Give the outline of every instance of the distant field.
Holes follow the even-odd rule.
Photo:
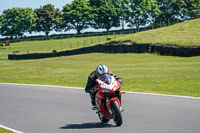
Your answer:
[[[95,45],[95,44],[99,43],[103,43],[107,41],[107,37],[111,37],[113,39],[125,36],[123,35],[118,34],[114,34],[112,35],[97,36],[85,37],[74,38],[62,39],[56,39],[37,41],[26,41],[14,43],[11,43],[11,47],[3,48],[0,47],[0,60],[1,58],[2,60],[4,52],[6,55],[11,54],[12,54],[13,51],[17,51],[21,52],[17,54],[24,54],[28,52],[31,53],[39,53],[52,52],[52,50],[57,50],[57,51],[73,49],[78,48]]]
[[[196,20],[192,20],[165,27],[152,30],[148,31],[140,32],[135,34],[131,34],[122,38],[116,40],[121,41],[131,40],[131,42],[139,44],[147,43],[154,44],[158,44],[156,43],[163,44],[173,44],[185,46],[200,46],[200,19],[194,19]]]
[[[196,20],[192,20],[185,22],[165,27],[147,31],[126,35],[112,34],[114,35],[98,36],[86,37],[74,38],[62,39],[39,41],[27,41],[15,43],[11,43],[11,48],[1,48],[0,46],[0,59],[4,59],[3,55],[7,55],[12,53],[14,51],[20,51],[20,53],[18,54],[31,53],[46,52],[50,52],[53,50],[57,50],[57,51],[73,49],[90,46],[95,45],[99,43],[103,43],[107,42],[106,38],[111,37],[113,41],[121,41],[121,42],[129,40],[134,43],[141,44],[147,43],[154,44],[173,44],[185,46],[200,46],[200,19],[194,19]]]
[[[100,54],[95,53],[91,54],[85,54],[79,55],[45,59],[35,60],[24,60],[16,61],[4,60],[0,60],[0,82],[17,83],[35,84],[50,85],[71,86],[78,87],[85,87],[89,73],[95,69],[97,65],[101,63],[107,65],[110,70],[116,74],[124,79],[123,90],[135,91],[140,92],[146,92],[166,94],[170,94],[191,96],[200,97],[200,56],[187,58],[179,57],[160,56],[152,54]]]

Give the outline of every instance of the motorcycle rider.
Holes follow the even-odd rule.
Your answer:
[[[97,109],[96,106],[95,100],[95,96],[97,92],[97,89],[96,91],[95,87],[97,84],[96,79],[98,79],[101,75],[106,74],[110,74],[108,75],[114,76],[114,78],[120,82],[121,85],[123,83],[123,79],[118,77],[114,74],[108,70],[108,68],[104,65],[101,64],[97,66],[96,70],[95,70],[90,74],[88,78],[86,87],[85,88],[85,92],[90,94],[91,101],[92,105],[92,110],[96,110]]]

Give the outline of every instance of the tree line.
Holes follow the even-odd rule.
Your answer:
[[[8,36],[11,38],[16,38],[24,35],[24,33],[41,32],[45,32],[47,37],[51,31],[67,31],[72,29],[76,30],[79,35],[82,31],[88,28],[93,28],[97,29],[102,28],[108,31],[113,27],[121,27],[123,31],[125,24],[132,29],[135,28],[138,30],[140,26],[165,26],[179,22],[195,18],[196,14],[200,13],[200,0],[74,0],[69,4],[64,5],[62,10],[55,8],[53,4],[48,4],[36,9],[26,8],[16,8],[8,9],[4,10],[0,17],[0,34],[3,36]]]

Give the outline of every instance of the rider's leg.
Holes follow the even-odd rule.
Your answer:
[[[94,93],[90,93],[90,95],[92,107],[93,110],[97,110],[96,109],[95,97],[97,92],[92,92]]]

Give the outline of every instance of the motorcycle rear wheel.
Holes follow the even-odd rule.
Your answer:
[[[117,101],[112,101],[111,103],[113,114],[113,119],[116,125],[117,126],[121,126],[122,124],[122,115],[119,105]]]
[[[99,111],[98,114],[99,118],[102,123],[108,123],[110,119],[106,117],[104,117]]]

